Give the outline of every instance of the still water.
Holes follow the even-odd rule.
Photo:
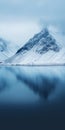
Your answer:
[[[46,119],[46,124],[49,120],[52,121],[52,119],[55,119],[55,121],[61,119],[62,121],[63,122],[65,118],[65,67],[63,66],[48,66],[44,67],[40,66],[4,66],[0,66],[0,109],[3,111],[0,111],[2,117],[4,115],[3,112],[4,111],[6,107],[11,110],[12,109],[14,109],[15,116],[18,112],[18,115],[17,116],[27,117],[27,120],[30,115],[32,119],[32,115],[35,116],[37,121],[38,119],[38,117],[45,121]],[[10,114],[10,110],[8,114],[5,111],[5,117]],[[16,109],[16,114],[15,112]]]
[[[53,66],[47,67],[34,67],[26,66],[28,67],[18,66],[20,67],[16,66],[9,66],[5,67],[0,67],[0,103],[11,103],[16,104],[14,103],[26,104],[30,105],[31,104],[36,104],[40,103],[44,105],[47,101],[47,103],[58,101],[60,101],[60,99],[64,99],[65,97],[65,67],[55,66],[54,68]]]

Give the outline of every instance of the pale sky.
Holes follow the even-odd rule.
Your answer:
[[[23,18],[25,17],[26,18],[31,18],[29,17],[37,19],[42,18],[46,18],[47,20],[47,16],[50,20],[50,18],[53,19],[59,19],[57,18],[61,19],[60,18],[64,19],[65,18],[64,14],[65,10],[65,0],[0,0],[0,14],[2,17],[3,18],[7,16],[11,16]]]
[[[65,0],[0,0],[0,36],[2,36],[7,39],[9,39],[16,42],[17,41],[19,41],[19,43],[22,39],[22,42],[25,42],[24,38],[25,40],[29,39],[29,37],[33,36],[33,34],[37,33],[40,29],[40,25],[44,25],[45,26],[51,24],[55,24],[57,26],[61,26],[61,28],[65,29]]]

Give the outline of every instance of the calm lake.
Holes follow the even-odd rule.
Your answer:
[[[41,66],[0,66],[0,119],[7,119],[7,122],[9,119],[13,119],[14,121],[16,118],[19,122],[19,124],[21,120],[23,123],[24,124],[29,121],[30,122],[31,120],[31,123],[30,124],[35,121],[35,125],[39,123],[40,124],[42,123],[43,126],[48,127],[51,122],[51,128],[54,123],[59,126],[59,122],[64,128],[65,112],[65,67],[63,66]]]

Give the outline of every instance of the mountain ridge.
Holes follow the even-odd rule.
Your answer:
[[[59,42],[59,41],[54,38],[57,36],[53,36],[52,32],[51,31],[50,32],[48,28],[44,28],[42,31],[34,35],[33,38],[32,38],[22,47],[10,58],[5,61],[5,63],[15,64],[16,66],[16,64],[25,65],[38,65],[53,64],[57,64],[59,63],[64,64],[64,60],[61,61],[59,60],[61,57],[65,52],[65,48],[62,46],[65,45]]]

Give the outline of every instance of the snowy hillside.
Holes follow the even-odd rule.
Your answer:
[[[64,64],[65,62],[65,43],[64,45],[65,40],[64,36],[56,30],[53,29],[55,28],[49,27],[49,29],[46,28],[41,31],[41,32],[37,34],[31,39],[21,48],[17,51],[15,55],[5,61],[7,63],[15,64],[26,65],[41,65],[52,64],[50,65],[55,64]]]
[[[2,62],[10,57],[15,54],[18,48],[18,47],[14,45],[14,44],[7,41],[2,38],[0,38],[0,62]]]

